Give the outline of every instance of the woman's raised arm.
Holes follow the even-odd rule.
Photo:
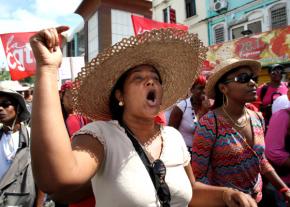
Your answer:
[[[67,130],[63,119],[57,85],[58,70],[62,60],[62,54],[59,45],[59,34],[69,29],[65,26],[42,30],[31,37],[30,42],[36,61],[37,66],[35,87],[33,103],[32,116],[31,148],[32,164],[33,171],[36,182],[40,189],[48,193],[53,193],[73,187],[77,188],[81,185],[86,183],[93,176],[97,169],[98,163],[102,161],[103,151],[103,145],[89,135],[80,135],[81,139],[75,144],[80,146],[72,148]],[[91,156],[93,152],[97,156]]]

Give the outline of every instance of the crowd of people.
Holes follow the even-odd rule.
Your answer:
[[[0,132],[0,206],[67,206],[74,207],[111,206],[153,206],[170,207],[201,206],[216,207],[222,206],[239,207],[288,207],[290,200],[290,112],[288,83],[281,80],[286,69],[281,65],[275,64],[268,69],[271,82],[258,86],[257,82],[262,65],[256,60],[230,58],[218,64],[209,76],[202,75],[200,69],[206,57],[206,48],[195,34],[168,28],[150,31],[125,39],[105,50],[85,65],[78,77],[73,82],[67,81],[58,89],[58,69],[61,63],[62,57],[58,36],[69,28],[61,27],[41,30],[31,37],[30,42],[37,64],[36,80],[33,91],[21,94],[7,88],[0,88],[0,121],[2,125]],[[167,120],[160,112],[170,108]]]

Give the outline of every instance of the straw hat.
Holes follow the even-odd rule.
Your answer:
[[[188,88],[199,73],[199,69],[206,56],[206,49],[198,38],[196,34],[189,34],[188,32],[169,28],[165,29],[155,30],[145,32],[142,34],[123,39],[111,47],[106,49],[84,67],[78,75],[74,83],[73,92],[74,107],[76,111],[92,119],[110,119],[111,116],[109,108],[109,96],[112,88],[122,73],[135,66],[143,64],[148,64],[153,66],[160,72],[163,83],[163,100],[161,108],[165,109],[175,102],[181,96],[186,94]]]
[[[217,83],[223,75],[232,70],[238,67],[243,66],[247,66],[252,69],[253,73],[254,73],[257,75],[258,75],[261,69],[261,65],[260,62],[254,60],[246,59],[239,59],[232,58],[228,59],[219,64],[212,72],[208,80],[205,88],[205,92],[209,98],[215,99],[215,87]]]
[[[26,105],[25,101],[22,95],[17,92],[13,90],[1,87],[0,88],[0,95],[8,95],[14,98],[17,102],[21,108],[21,112],[22,113],[18,114],[18,120],[21,121],[25,121],[29,120],[30,116],[30,113],[27,108]]]

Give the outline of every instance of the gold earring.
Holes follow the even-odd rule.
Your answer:
[[[226,95],[224,93],[223,96],[223,106],[226,107],[228,106],[228,99]]]
[[[120,106],[124,106],[124,103],[121,101],[119,101],[118,105]]]

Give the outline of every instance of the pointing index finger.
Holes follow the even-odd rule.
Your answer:
[[[56,27],[57,33],[59,34],[70,29],[68,26],[58,26],[60,27]]]

